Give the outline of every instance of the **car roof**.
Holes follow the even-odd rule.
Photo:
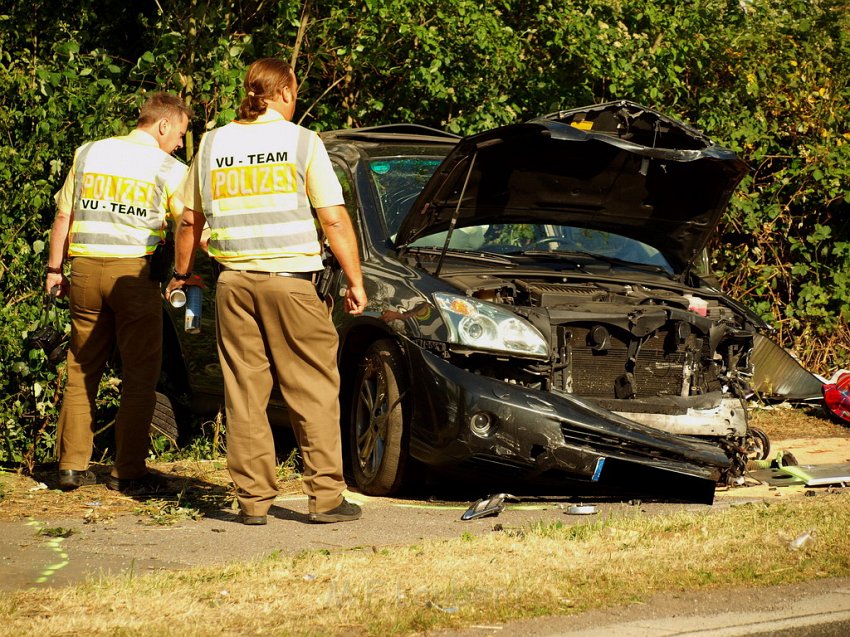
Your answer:
[[[446,144],[453,145],[462,138],[458,135],[421,125],[415,124],[389,124],[379,126],[349,129],[342,129],[323,132],[321,136],[325,143],[340,141],[375,143],[411,144]]]

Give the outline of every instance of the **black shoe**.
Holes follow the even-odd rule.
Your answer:
[[[267,525],[267,515],[263,515],[253,516],[240,513],[237,517],[238,521],[245,525]]]
[[[312,513],[308,514],[308,521],[311,523],[333,523],[357,520],[361,517],[362,513],[361,507],[344,499],[342,503],[332,510],[320,513]]]
[[[89,486],[97,483],[95,474],[87,470],[60,470],[58,472],[58,488],[64,491],[70,491],[83,486]]]
[[[108,489],[121,492],[122,494],[130,496],[142,496],[175,495],[181,491],[173,483],[164,476],[157,473],[149,472],[141,477],[133,479],[122,479],[109,475],[105,482]]]

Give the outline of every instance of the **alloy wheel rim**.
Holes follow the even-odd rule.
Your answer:
[[[359,467],[366,478],[373,478],[377,473],[383,459],[386,443],[389,409],[386,378],[378,363],[374,359],[370,359],[358,392],[358,402],[355,425],[355,442]]]

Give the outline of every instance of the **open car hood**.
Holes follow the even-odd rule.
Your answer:
[[[462,139],[440,165],[401,224],[394,244],[401,249],[420,237],[458,226],[509,223],[559,224],[611,232],[632,238],[657,248],[674,267],[685,268],[704,247],[717,224],[734,189],[749,169],[732,151],[718,146],[693,127],[629,101],[619,101],[549,114],[521,124],[505,126]]]

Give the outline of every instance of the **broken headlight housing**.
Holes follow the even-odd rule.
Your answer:
[[[450,342],[480,349],[502,351],[510,354],[540,358],[547,358],[549,354],[548,343],[540,331],[528,322],[509,311],[488,303],[458,295],[438,292],[433,295],[438,309],[448,328]]]

